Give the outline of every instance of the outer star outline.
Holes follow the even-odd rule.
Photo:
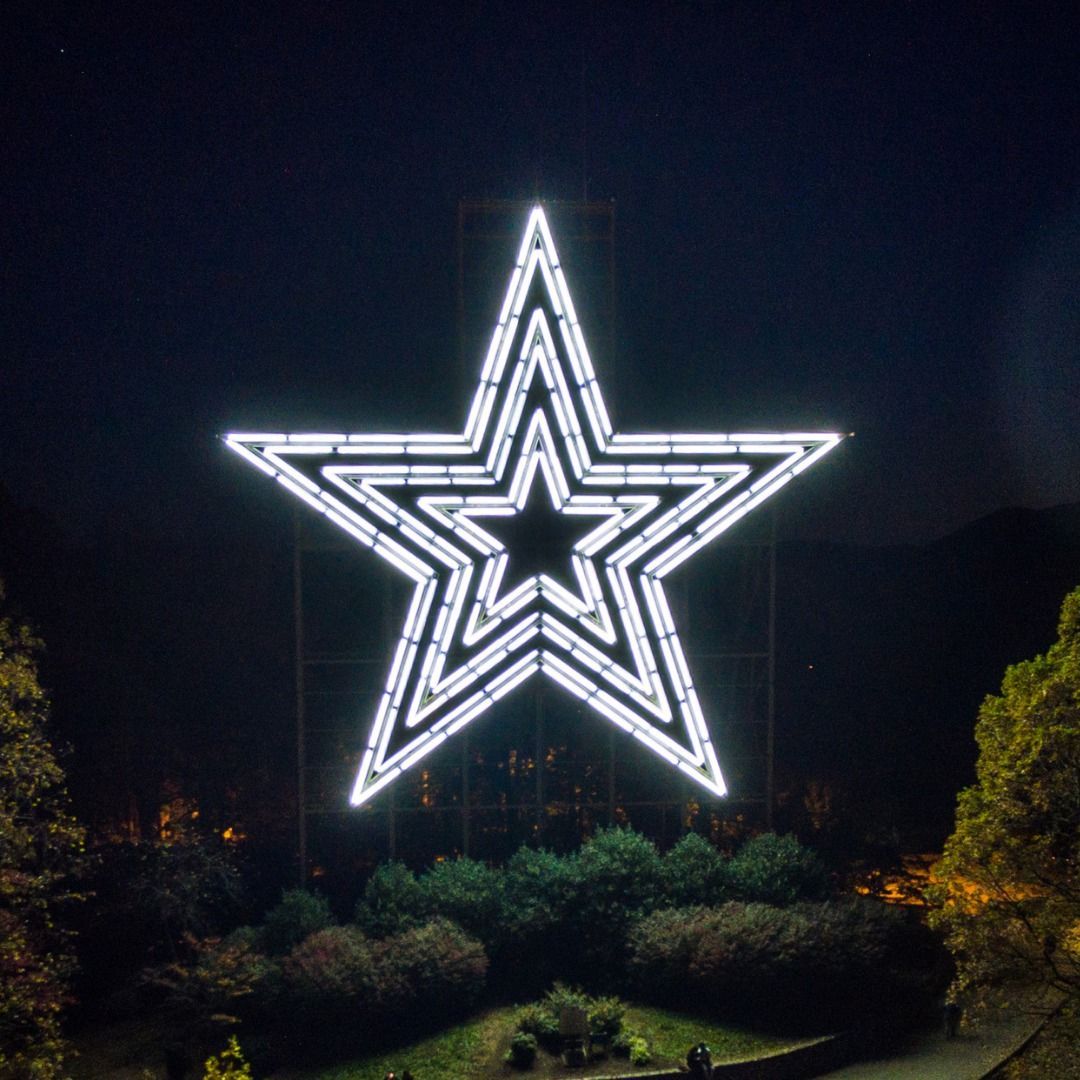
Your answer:
[[[541,671],[713,794],[727,790],[664,590],[663,578],[837,445],[842,436],[832,433],[689,435],[620,434],[613,431],[543,210],[537,206],[531,213],[463,434],[229,434],[229,446],[412,580],[415,587],[386,684],[362,754],[350,802],[364,803],[534,673]],[[522,508],[539,465],[557,510],[608,518],[572,546],[578,597],[545,574],[531,576],[503,597],[498,594],[507,552],[475,519]],[[547,397],[526,417],[527,398],[539,379]],[[629,669],[616,659],[610,646],[621,641],[633,661]]]

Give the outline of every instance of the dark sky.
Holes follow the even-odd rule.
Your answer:
[[[858,434],[784,495],[785,534],[885,543],[931,539],[1002,505],[1042,506],[1080,500],[1080,20],[1073,4],[649,5],[472,4],[443,8],[418,2],[359,16],[356,5],[305,4],[282,16],[263,5],[207,5],[200,14],[167,12],[168,5],[8,5],[2,20],[0,177],[0,412],[5,482],[17,498],[49,509],[79,538],[144,529],[237,533],[257,518],[268,484],[215,441],[224,430],[461,430],[473,388],[456,368],[455,234],[457,201],[464,196],[576,198],[613,198],[617,211],[617,355],[597,360],[613,422],[621,430],[844,429]]]

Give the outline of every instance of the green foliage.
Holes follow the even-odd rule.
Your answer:
[[[508,928],[508,936],[516,940],[522,933],[545,936],[561,921],[568,884],[567,860],[548,850],[521,847],[508,861],[503,871],[502,911],[501,919]]]
[[[518,1008],[514,1013],[515,1031],[533,1036],[552,1052],[559,1048],[560,1017],[564,1008],[581,1009],[587,1014],[590,1032],[614,1037],[621,1032],[626,1008],[618,997],[591,997],[580,989],[557,982],[540,1000]]]
[[[266,950],[272,955],[284,955],[310,935],[333,925],[334,920],[325,897],[301,889],[283,890],[281,901],[266,914],[262,932]]]
[[[374,938],[383,938],[420,925],[425,919],[425,894],[414,874],[401,862],[392,861],[378,866],[367,883],[361,900],[356,905],[354,921],[363,932]]]
[[[765,833],[748,841],[733,858],[727,867],[732,891],[737,899],[783,906],[804,899],[817,899],[827,895],[828,878],[824,867],[815,853],[798,842],[794,836]]]
[[[610,982],[619,978],[623,967],[626,933],[634,919],[653,910],[662,898],[660,857],[654,845],[643,836],[627,828],[600,829],[575,855],[566,857],[567,877],[566,923],[577,954],[584,962],[583,972],[591,982]]]
[[[655,906],[660,896],[660,858],[654,844],[642,835],[629,829],[616,827],[599,830],[570,861],[574,864],[572,884],[576,908],[583,901],[587,911],[596,914],[596,921],[624,923],[631,917]]]
[[[499,931],[499,917],[502,907],[502,875],[481,862],[467,858],[460,858],[435,864],[420,879],[421,909],[454,922],[489,945]]]
[[[558,1040],[559,1030],[558,1016],[554,1014],[543,1003],[535,1002],[519,1007],[514,1014],[514,1026],[516,1031],[532,1035],[546,1045],[552,1045]]]
[[[542,1007],[555,1019],[557,1026],[562,1009],[567,1008],[581,1009],[587,1012],[591,1002],[589,996],[579,988],[567,986],[561,982],[556,982],[541,1000]]]
[[[85,868],[85,832],[70,813],[64,775],[48,738],[48,702],[37,678],[37,655],[41,647],[28,629],[5,617],[0,618],[0,1071],[7,1077],[47,1080],[60,1075],[63,1057],[60,1020],[74,963],[68,937],[56,921],[67,904],[81,897],[74,884]]]
[[[613,997],[599,997],[591,999],[587,1008],[590,1029],[593,1034],[601,1034],[613,1037],[621,1031],[625,1014],[625,1006],[621,999]]]
[[[636,919],[663,906],[721,902],[732,897],[735,883],[727,861],[702,836],[688,834],[662,859],[650,840],[624,827],[599,830],[578,852],[563,856],[522,846],[500,870],[465,857],[436,864],[417,879],[403,863],[386,863],[374,871],[355,910],[354,921],[370,938],[385,938],[416,926],[433,916],[446,917],[480,940],[491,960],[493,984],[513,993],[536,992],[559,977],[577,980],[593,989],[617,987],[623,975],[626,933]],[[732,864],[738,866],[742,896],[779,903],[823,893],[826,877],[815,855],[790,838],[767,836],[750,843]]]
[[[874,901],[854,898],[845,901],[796,904],[785,909],[763,904],[729,903],[716,908],[667,909],[645,918],[635,927],[630,940],[630,962],[642,994],[655,1000],[685,1001],[688,994],[703,1007],[720,1014],[786,1020],[795,1017],[812,1026],[832,1025],[887,1009],[894,1015],[921,1005],[935,988],[936,955],[932,935],[906,914]]]
[[[1007,978],[1019,976],[1048,983],[1074,996],[1080,996],[1080,591],[1079,587],[1066,597],[1061,613],[1058,638],[1045,655],[1007,668],[1000,696],[989,696],[981,706],[974,736],[979,748],[976,783],[959,795],[955,829],[934,872],[932,924],[942,930],[957,961],[959,986],[986,989]]]
[[[570,870],[567,860],[552,852],[523,847],[510,858],[502,872],[501,911],[494,925],[490,951],[497,978],[516,992],[538,992],[558,977],[571,973],[562,969],[566,955],[561,947],[567,937],[565,912],[569,888]]]
[[[506,1061],[518,1068],[525,1069],[531,1068],[535,1061],[538,1050],[537,1038],[531,1034],[519,1031],[512,1037],[506,1057]]]
[[[661,880],[665,902],[676,907],[717,904],[731,898],[727,862],[710,843],[698,834],[688,833],[662,858]]]
[[[251,1067],[245,1060],[236,1036],[230,1036],[226,1048],[219,1054],[213,1055],[205,1061],[203,1080],[251,1080],[252,1076]]]
[[[638,1036],[631,1036],[628,1042],[628,1054],[630,1062],[633,1066],[639,1067],[647,1065],[651,1062],[651,1051],[648,1042],[644,1037]]]

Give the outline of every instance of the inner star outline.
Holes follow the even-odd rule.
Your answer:
[[[532,209],[463,434],[230,433],[224,439],[231,448],[414,582],[414,588],[384,689],[363,750],[350,802],[363,804],[535,673],[543,673],[716,797],[728,792],[662,582],[666,576],[836,446],[843,436],[832,433],[622,434],[612,428],[544,212]],[[555,513],[582,516],[582,534],[568,552],[577,592],[545,573],[533,574],[501,593],[513,552],[483,527],[484,519],[522,513],[540,471]],[[564,566],[567,552],[552,555]]]

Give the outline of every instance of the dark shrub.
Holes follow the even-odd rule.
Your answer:
[[[793,836],[765,833],[747,842],[729,863],[727,869],[734,898],[783,906],[801,899],[820,899],[828,893],[828,878],[824,867],[815,853],[802,845]]]
[[[310,935],[333,925],[334,920],[325,897],[301,889],[283,891],[281,901],[267,913],[262,931],[264,948],[271,955],[278,956],[286,954]]]
[[[116,987],[129,985],[133,974],[148,965],[175,961],[184,955],[186,940],[216,936],[235,926],[245,897],[242,882],[235,864],[235,853],[217,837],[183,829],[175,839],[105,845],[96,852],[96,866],[87,887],[96,902],[83,906],[78,925],[80,958],[83,965],[83,992],[95,1000]]]
[[[376,943],[374,957],[373,1006],[390,1021],[401,1010],[408,1009],[410,1025],[422,1018],[424,1023],[440,1021],[468,1012],[483,991],[488,962],[482,946],[453,923],[439,918],[430,923]]]
[[[727,862],[707,840],[695,833],[688,833],[663,858],[661,864],[661,880],[665,903],[675,907],[698,905],[714,905],[731,899]]]
[[[621,1031],[625,1014],[625,1004],[617,997],[599,997],[591,1000],[587,1009],[590,1028],[591,1033],[613,1037]]]
[[[629,1058],[631,1040],[637,1038],[636,1033],[629,1029],[625,1028],[613,1038],[611,1045],[612,1054],[617,1057],[624,1058]]]
[[[535,1036],[542,1043],[547,1046],[556,1046],[559,1039],[559,1019],[541,1003],[531,1003],[516,1009],[514,1016],[515,1031]]]
[[[425,894],[415,876],[402,862],[389,862],[379,866],[368,881],[362,897],[355,907],[354,921],[365,933],[374,938],[383,938],[420,925],[425,919]]]
[[[490,947],[499,931],[499,917],[502,906],[502,874],[475,860],[463,857],[436,864],[422,875],[420,883],[422,910],[453,921]]]
[[[662,909],[640,920],[631,930],[628,942],[628,964],[632,980],[652,1000],[671,1000],[686,990],[690,974],[690,967],[706,935],[722,920],[729,904],[717,909],[700,907],[683,909]]]
[[[688,995],[714,1013],[729,1016],[751,1016],[808,1027],[837,1027],[884,1013],[903,1015],[922,1006],[933,988],[934,944],[928,932],[903,913],[869,900],[855,899],[835,902],[799,904],[785,909],[761,904],[729,903],[720,907],[662,911],[643,919],[634,929],[630,942],[631,965],[643,995],[656,999],[685,1001]]]
[[[326,928],[311,935],[293,949],[283,962],[284,981],[290,1002],[306,1016],[317,1014],[337,1020],[355,1013],[358,1008],[366,1007],[375,995],[372,944],[360,930],[351,926]]]
[[[507,1062],[518,1068],[525,1069],[531,1068],[535,1061],[538,1049],[538,1042],[534,1035],[519,1031],[512,1037],[509,1050],[506,1057]]]
[[[483,991],[487,962],[482,946],[455,925],[443,920],[437,920],[386,939],[371,941],[355,926],[332,927],[315,933],[295,948],[284,961],[286,1021],[293,1024],[294,1043],[301,1044],[318,1034],[319,1046],[376,1045],[407,1030],[428,1029],[469,1011]]]

